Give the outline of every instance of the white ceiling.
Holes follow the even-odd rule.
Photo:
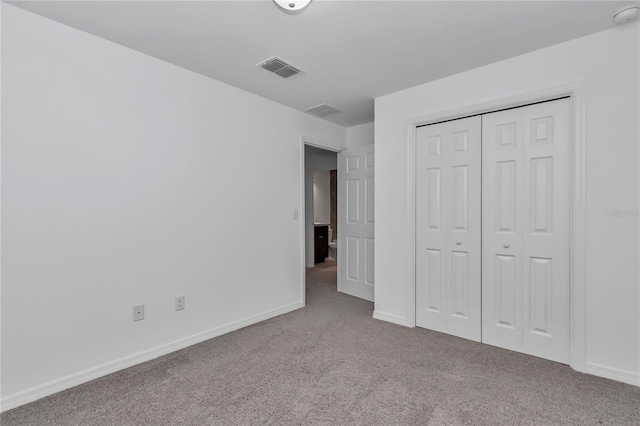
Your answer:
[[[294,15],[283,13],[271,0],[239,1],[29,1],[8,2],[22,8],[297,109],[302,110],[325,102],[343,111],[324,118],[347,127],[373,121],[374,98],[446,76],[613,27],[612,13],[630,1],[499,1],[495,2],[475,1],[338,1],[314,0],[304,12]],[[255,66],[274,54],[304,69],[306,73],[285,79]]]

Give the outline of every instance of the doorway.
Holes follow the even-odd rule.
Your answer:
[[[305,237],[305,271],[318,265],[326,266],[327,262],[335,262],[335,271],[337,275],[337,291],[373,302],[374,296],[374,145],[368,145],[337,152],[303,142],[304,161]],[[324,201],[318,200],[324,207],[324,214],[317,208],[313,194],[317,195],[329,192]],[[336,194],[331,194],[332,175]],[[329,211],[325,210],[328,203]]]
[[[336,283],[338,264],[336,242],[339,230],[337,218],[338,202],[336,181],[332,182],[331,176],[337,177],[338,152],[321,147],[304,143],[304,189],[305,211],[304,219],[305,239],[305,257],[304,261],[305,277],[310,273],[319,274]]]

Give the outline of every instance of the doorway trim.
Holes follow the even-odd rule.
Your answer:
[[[305,151],[305,146],[309,146],[337,153],[346,149],[333,146],[327,142],[316,138],[301,135],[299,140],[300,187],[301,205],[298,210],[299,212],[298,219],[300,223],[300,227],[301,239],[300,243],[301,249],[300,265],[301,299],[301,307],[306,305],[306,230],[307,223],[306,198],[306,174]],[[335,261],[339,268],[338,260]]]
[[[521,106],[537,102],[546,101],[569,95],[572,104],[571,191],[570,216],[570,274],[571,278],[570,333],[570,366],[577,371],[586,372],[586,220],[585,151],[585,93],[583,80],[559,86],[555,86],[480,103],[455,108],[435,113],[413,117],[407,121],[406,127],[407,133],[407,221],[406,272],[407,280],[405,284],[406,298],[407,326],[416,327],[416,240],[415,236],[416,204],[416,137],[417,127],[447,120],[462,118],[472,115],[492,112],[496,110]]]

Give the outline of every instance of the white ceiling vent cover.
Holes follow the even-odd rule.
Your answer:
[[[259,63],[258,66],[259,66],[284,78],[287,78],[305,71],[300,68],[280,58],[274,56],[266,60]]]
[[[332,106],[325,103],[307,109],[304,111],[321,117],[322,117],[335,113],[342,112],[342,111]]]

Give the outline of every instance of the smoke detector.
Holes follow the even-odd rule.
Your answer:
[[[305,71],[299,67],[295,66],[288,62],[278,57],[274,56],[261,62],[256,65],[263,68],[284,78],[287,78]]]
[[[332,114],[342,112],[342,111],[328,104],[324,103],[319,105],[309,108],[304,111],[317,116],[322,117]]]
[[[622,24],[633,20],[637,18],[639,11],[639,7],[635,5],[628,5],[615,12],[613,19],[616,24]]]

